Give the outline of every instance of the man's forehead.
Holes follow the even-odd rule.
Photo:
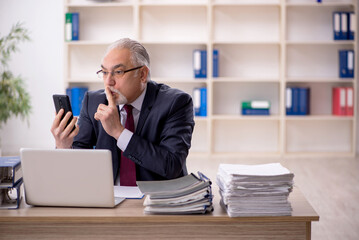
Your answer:
[[[101,63],[101,68],[106,69],[116,69],[121,67],[125,67],[127,66],[121,63],[120,63],[112,66],[107,66],[107,67],[102,64]]]
[[[125,67],[130,64],[131,55],[129,50],[125,48],[119,48],[121,49],[115,48],[108,52],[108,53],[103,60],[101,67],[107,69],[114,69],[122,67]]]

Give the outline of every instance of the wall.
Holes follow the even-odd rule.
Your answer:
[[[54,109],[52,99],[52,94],[56,93],[60,93],[64,92],[63,75],[63,0],[54,0],[50,1],[42,0],[0,0],[0,35],[2,36],[8,33],[12,25],[18,21],[24,22],[26,27],[30,30],[32,41],[20,45],[21,53],[14,54],[10,63],[10,68],[16,75],[20,74],[25,80],[29,92],[31,96],[33,109],[29,121],[29,125],[18,118],[13,117],[0,130],[1,146],[3,155],[9,155],[18,154],[20,147],[32,147],[51,148],[55,145],[50,130],[54,115]],[[357,151],[359,154],[359,141],[357,141]],[[358,127],[359,118],[357,118],[357,125]],[[359,126],[357,130],[359,133]]]
[[[17,22],[24,22],[26,27],[30,32],[31,42],[22,43],[19,47],[21,52],[12,56],[12,60],[9,65],[12,72],[16,75],[21,75],[25,82],[28,90],[31,96],[32,109],[32,113],[29,120],[29,125],[18,118],[13,117],[4,125],[0,131],[2,154],[7,155],[18,154],[21,147],[33,147],[50,148],[54,146],[54,141],[50,131],[51,125],[55,114],[52,99],[52,93],[62,93],[64,88],[63,78],[63,0],[52,1],[42,0],[0,0],[0,37],[9,33],[11,26]]]

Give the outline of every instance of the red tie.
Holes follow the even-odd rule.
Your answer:
[[[123,186],[137,186],[136,181],[136,170],[135,163],[123,155],[123,153],[121,150],[120,174],[120,185]],[[124,108],[126,110],[127,114],[127,118],[125,124],[125,128],[132,132],[134,132],[134,121],[132,113],[132,109],[133,109],[132,105],[125,105]]]

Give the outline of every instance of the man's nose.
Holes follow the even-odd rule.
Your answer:
[[[115,82],[114,77],[112,72],[110,72],[105,78],[104,80],[106,85],[111,86],[115,85]]]

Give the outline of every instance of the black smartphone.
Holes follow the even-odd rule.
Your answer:
[[[67,112],[72,112],[71,104],[68,95],[64,95],[54,94],[53,96],[54,106],[55,104],[56,113],[57,113],[61,110],[59,109],[64,109],[64,113],[61,118],[61,120],[63,119]],[[71,115],[71,116],[67,123],[65,128],[69,125],[73,118],[73,115]],[[76,128],[74,125],[74,129],[73,127],[72,131]]]

